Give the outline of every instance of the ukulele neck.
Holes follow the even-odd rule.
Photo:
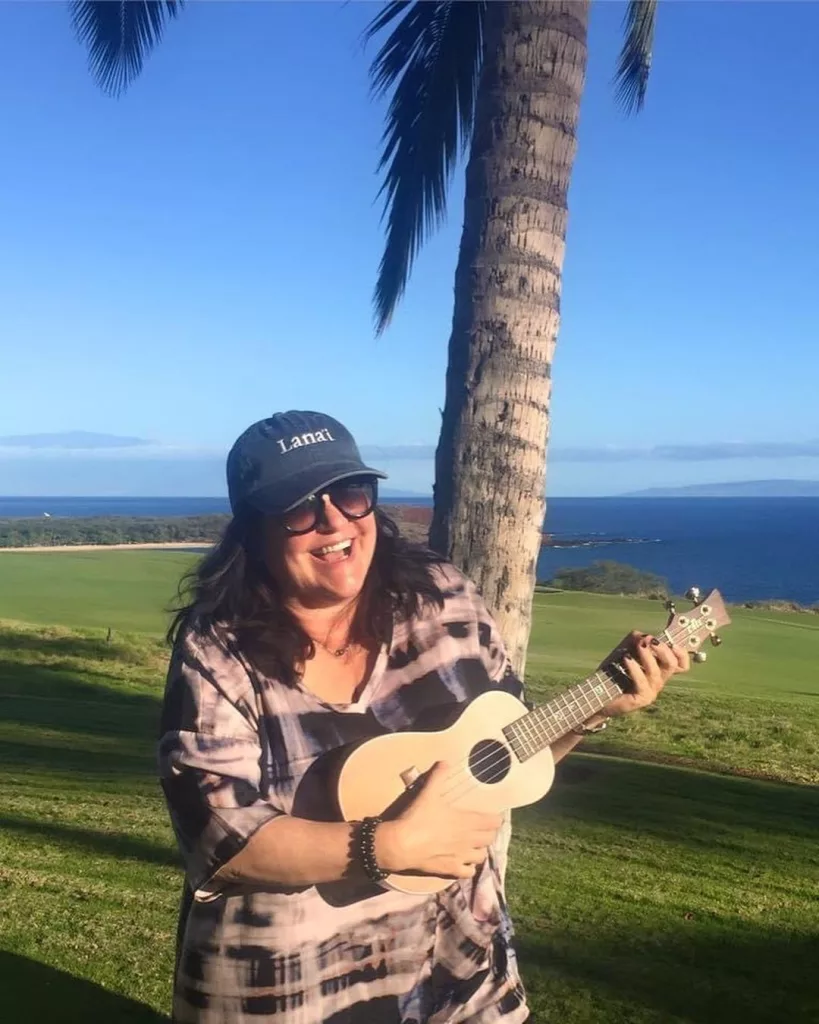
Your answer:
[[[531,711],[506,727],[504,732],[513,751],[522,763],[568,733],[625,692],[627,677],[623,676],[623,685],[618,684],[612,674],[604,670],[600,670],[592,676],[577,684],[565,692]]]

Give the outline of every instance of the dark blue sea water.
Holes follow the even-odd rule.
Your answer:
[[[589,547],[544,549],[539,559],[538,578],[546,579],[562,566],[583,566],[601,558],[624,562],[665,577],[676,593],[696,584],[703,590],[717,585],[728,600],[781,599],[807,604],[819,603],[819,498],[683,498],[679,499],[555,498],[549,502],[545,529],[558,540],[562,537],[594,537],[598,543]],[[41,516],[45,511],[54,516],[125,515],[165,516],[228,512],[226,498],[0,498],[0,516]],[[429,505],[429,499],[389,497],[385,501]],[[626,537],[640,543],[611,543],[612,539]]]
[[[542,550],[538,565],[538,579],[549,578],[559,566],[585,566],[598,559],[618,560],[665,577],[676,594],[695,584],[704,590],[717,586],[728,600],[773,599],[791,600],[807,605],[819,602],[819,498],[682,498],[644,499],[636,498],[554,499],[550,501],[547,512],[547,530],[556,535],[597,535],[600,541],[613,537],[644,539],[646,543],[608,544],[592,547]]]

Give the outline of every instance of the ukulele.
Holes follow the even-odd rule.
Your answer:
[[[502,690],[487,691],[464,706],[453,725],[438,732],[399,732],[377,737],[344,751],[337,771],[336,796],[342,820],[353,821],[372,816],[394,819],[414,796],[425,773],[439,760],[453,765],[448,795],[454,807],[496,813],[535,803],[550,790],[555,774],[550,745],[630,689],[631,682],[622,664],[614,661],[557,697],[530,711],[519,699]],[[670,620],[658,639],[688,649],[694,661],[705,661],[706,653],[700,649],[707,637],[716,647],[721,641],[715,630],[730,623],[721,595],[715,589],[702,599],[696,587],[685,595],[695,603],[689,614],[678,614],[672,602],[666,602]],[[388,875],[381,886],[410,894],[435,893],[453,884],[453,880],[429,875],[404,873]]]

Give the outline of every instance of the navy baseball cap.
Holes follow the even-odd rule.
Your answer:
[[[295,507],[309,496],[338,481],[355,476],[386,478],[387,474],[364,465],[353,436],[341,423],[326,414],[310,411],[289,411],[275,414],[250,426],[235,442],[227,457],[227,480],[230,503],[234,514],[243,506],[248,505],[268,515],[279,515]]]

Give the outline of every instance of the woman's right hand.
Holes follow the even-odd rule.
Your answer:
[[[502,814],[461,810],[450,801],[455,767],[444,762],[438,762],[432,768],[414,800],[398,818],[379,824],[374,836],[376,860],[380,868],[391,873],[407,872],[451,878],[467,878],[473,875],[476,867],[486,859],[488,847],[492,844],[503,822]]]

